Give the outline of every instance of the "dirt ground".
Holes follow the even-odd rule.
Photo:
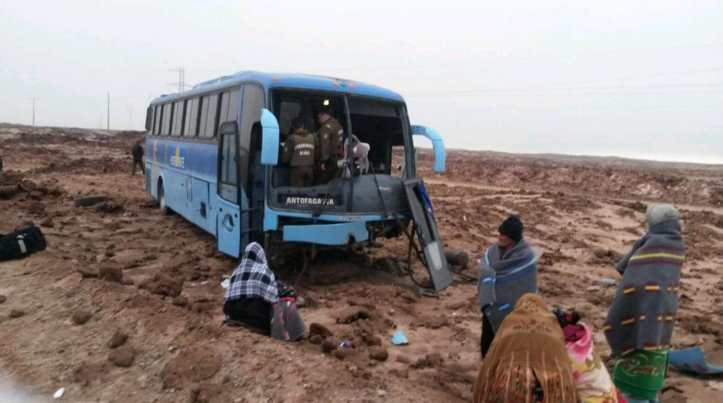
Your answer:
[[[0,263],[0,377],[43,402],[64,386],[65,394],[58,402],[468,402],[479,365],[480,319],[475,284],[461,281],[435,296],[420,296],[408,276],[401,276],[392,258],[406,259],[407,244],[401,239],[383,241],[384,247],[321,253],[302,275],[300,264],[279,270],[280,277],[294,284],[305,299],[301,315],[317,336],[292,344],[275,341],[241,329],[222,326],[222,277],[232,272],[236,262],[216,252],[216,240],[177,216],[162,216],[144,189],[143,175],[131,176],[130,146],[142,133],[0,125],[0,150],[6,170],[0,174],[0,234],[30,222],[41,225],[48,241],[48,250],[17,261]],[[615,290],[599,281],[605,278],[620,279],[612,265],[645,230],[644,212],[648,202],[669,201],[680,207],[687,249],[679,316],[673,340],[675,348],[703,345],[711,352],[723,351],[723,273],[723,167],[548,155],[526,156],[449,150],[445,175],[431,174],[431,152],[421,152],[421,165],[446,247],[468,251],[472,260],[464,272],[474,276],[476,261],[495,238],[497,225],[511,212],[523,217],[529,242],[546,251],[539,263],[541,293],[549,303],[579,310],[596,333],[596,344],[606,358],[610,354],[600,329]],[[672,403],[720,402],[723,378],[694,377],[671,370],[662,401]],[[75,206],[76,197],[105,194],[110,200],[88,208]],[[392,346],[389,338],[401,329],[410,341],[408,346]],[[421,280],[425,273],[417,262],[414,274]],[[349,340],[351,348],[335,348],[343,340]]]

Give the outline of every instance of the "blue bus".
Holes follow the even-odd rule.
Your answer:
[[[435,154],[435,172],[443,172],[445,159],[444,146],[439,135],[431,128],[410,125],[404,99],[395,92],[367,84],[334,78],[292,74],[276,74],[245,71],[201,83],[182,93],[161,96],[152,101],[148,109],[146,123],[146,190],[158,202],[162,213],[175,212],[217,238],[219,252],[238,258],[248,243],[256,241],[267,247],[273,242],[278,244],[297,243],[336,246],[372,241],[380,237],[400,236],[399,223],[411,218],[402,180],[415,178],[415,165],[413,135],[423,135],[431,140]],[[290,131],[292,118],[301,117],[312,133],[319,129],[315,117],[321,107],[331,107],[333,116],[343,125],[345,139],[350,133],[369,146],[369,174],[343,175],[329,183],[303,188],[290,187],[289,168],[279,162],[281,145]],[[398,176],[392,166],[393,147],[403,148],[404,173]]]

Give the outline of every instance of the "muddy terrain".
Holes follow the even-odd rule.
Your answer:
[[[6,170],[0,173],[0,234],[31,222],[40,225],[48,240],[48,250],[17,261],[0,263],[0,383],[10,382],[38,401],[48,401],[59,388],[66,388],[61,402],[434,402],[455,403],[468,401],[479,364],[480,313],[476,303],[476,286],[468,280],[485,248],[495,239],[497,225],[511,212],[524,219],[528,241],[545,252],[539,263],[541,293],[549,303],[582,311],[585,320],[596,332],[595,343],[609,363],[609,351],[600,328],[616,288],[605,286],[601,279],[620,279],[612,266],[645,231],[644,212],[648,202],[674,202],[681,211],[688,256],[683,271],[680,313],[673,340],[675,348],[703,345],[711,352],[723,350],[723,166],[657,163],[615,159],[449,151],[445,175],[431,173],[431,152],[421,151],[420,161],[445,246],[469,252],[471,260],[454,285],[435,296],[421,295],[397,262],[406,260],[407,244],[403,239],[386,240],[381,247],[320,253],[303,272],[301,263],[272,268],[303,295],[302,314],[312,333],[302,342],[291,344],[268,339],[243,329],[222,326],[222,278],[233,271],[236,261],[217,252],[215,239],[177,216],[163,216],[145,191],[143,175],[131,176],[130,146],[144,133],[0,125],[0,150]],[[671,370],[662,399],[669,403],[704,403],[720,401],[723,379],[694,377]],[[76,198],[102,194],[108,199],[90,206],[76,206]],[[408,346],[392,346],[390,337],[401,329],[410,341]],[[415,280],[424,282],[424,269],[415,261],[413,269]]]

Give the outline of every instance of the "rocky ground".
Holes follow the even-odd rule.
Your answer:
[[[66,392],[59,402],[467,402],[479,365],[480,320],[474,284],[462,281],[433,296],[420,296],[409,277],[401,275],[395,258],[406,258],[406,242],[387,239],[382,248],[321,253],[302,274],[300,264],[275,269],[306,298],[301,313],[312,331],[310,337],[296,344],[277,342],[241,329],[222,326],[222,276],[232,272],[236,261],[217,253],[215,239],[176,216],[162,216],[144,189],[143,176],[131,176],[130,146],[142,133],[0,125],[0,151],[6,167],[0,175],[0,234],[30,222],[40,225],[48,240],[48,249],[22,260],[0,263],[0,375],[41,402],[63,386]],[[596,344],[606,357],[609,353],[600,328],[615,289],[600,282],[605,278],[619,278],[612,265],[645,230],[644,211],[648,202],[673,201],[681,209],[688,259],[684,268],[680,315],[673,340],[675,347],[703,345],[712,352],[723,351],[723,274],[723,167],[560,156],[524,156],[450,150],[445,175],[431,174],[431,153],[421,152],[420,161],[446,246],[468,252],[473,259],[463,273],[474,276],[476,260],[495,236],[496,225],[509,213],[519,214],[526,223],[528,240],[546,251],[540,262],[540,291],[549,303],[580,310],[596,333]],[[662,402],[718,402],[723,384],[720,378],[698,378],[671,371]],[[109,199],[92,206],[76,206],[77,197],[102,194]],[[409,346],[391,346],[390,336],[401,329],[410,341]],[[418,263],[413,266],[419,280],[425,273]],[[336,347],[345,339],[351,347]]]

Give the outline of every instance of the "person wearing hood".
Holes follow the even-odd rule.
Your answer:
[[[646,216],[649,227],[648,232],[634,243],[632,249],[615,267],[622,275],[620,286],[615,295],[604,325],[605,336],[616,359],[613,371],[613,381],[629,402],[657,402],[657,395],[662,388],[668,365],[668,350],[677,313],[681,270],[686,255],[677,209],[670,205],[652,205],[647,209]]]
[[[573,370],[566,348],[563,333],[556,318],[540,296],[536,294],[525,294],[516,301],[514,308],[504,319],[500,325],[498,333],[479,371],[473,389],[472,403],[580,403],[580,396],[576,386]]]
[[[499,227],[498,242],[494,243],[486,252],[478,268],[479,280],[478,284],[479,298],[479,306],[483,314],[483,320],[481,340],[481,353],[484,358],[503,320],[513,309],[519,298],[528,293],[537,293],[537,267],[535,255],[523,235],[524,226],[519,217],[511,215]]]

